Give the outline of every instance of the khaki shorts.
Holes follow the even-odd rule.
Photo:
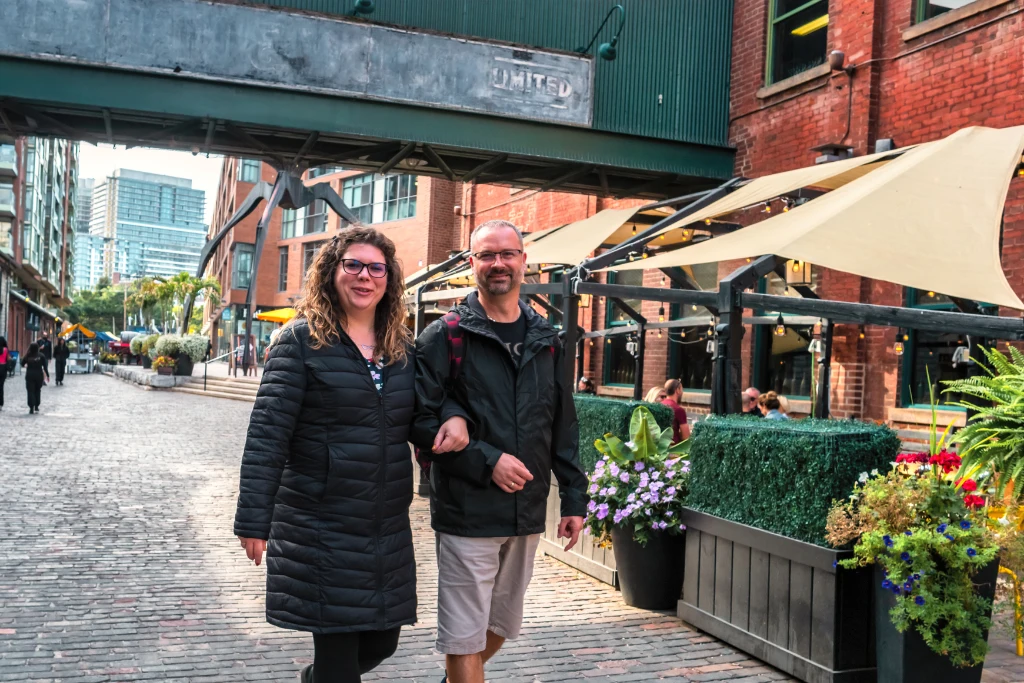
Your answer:
[[[440,653],[457,655],[474,654],[485,650],[487,630],[507,639],[517,639],[522,625],[524,597],[532,576],[535,553],[539,544],[540,534],[516,537],[474,538],[435,533],[438,571],[438,632],[436,648]]]

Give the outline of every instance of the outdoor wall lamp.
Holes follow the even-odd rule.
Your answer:
[[[577,52],[584,54],[588,53],[599,35],[611,17],[613,13],[617,10],[620,16],[620,22],[618,27],[610,42],[600,43],[598,50],[598,55],[603,59],[609,61],[615,60],[617,56],[617,42],[625,23],[625,8],[621,5],[614,5],[609,11],[596,32],[585,48],[578,49]]]
[[[352,13],[354,15],[368,15],[373,13],[375,8],[374,0],[355,0]]]

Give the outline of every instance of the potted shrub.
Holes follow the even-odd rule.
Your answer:
[[[158,355],[154,346],[161,335],[153,334],[145,337],[142,344],[143,354],[143,367],[147,369],[151,368],[152,362]]]
[[[941,449],[941,440],[931,453],[901,454],[891,472],[863,474],[851,497],[834,505],[828,520],[828,541],[835,546],[853,545],[854,557],[839,562],[844,569],[874,565],[876,584],[876,640],[878,675],[880,681],[966,683],[980,681],[987,648],[987,637],[998,569],[999,546],[984,510],[985,502],[976,480],[956,478],[961,461],[957,455]]]
[[[208,337],[197,334],[192,334],[181,337],[176,369],[174,374],[185,376],[191,375],[195,364],[203,361],[208,347]]]
[[[129,341],[129,349],[132,355],[141,360],[137,362],[143,362],[141,358],[143,355],[143,345],[145,338],[143,335],[136,335]]]
[[[152,368],[156,370],[161,375],[172,375],[176,364],[176,360],[168,356],[159,356],[152,361]]]
[[[590,479],[587,530],[603,544],[610,542],[614,553],[620,587],[626,604],[645,609],[670,609],[678,602],[683,580],[684,530],[681,515],[689,474],[689,461],[681,459],[686,450],[686,443],[671,445],[672,429],[660,429],[651,411],[640,405],[632,414],[628,442],[609,433],[594,443],[604,457],[598,461]]]

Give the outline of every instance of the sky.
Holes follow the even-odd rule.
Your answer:
[[[94,145],[83,141],[80,145],[79,178],[95,178],[98,183],[120,168],[173,176],[191,179],[193,188],[205,190],[205,205],[204,222],[208,225],[211,221],[222,162],[222,156],[212,155],[208,158],[202,154],[194,156],[189,152],[144,148],[125,149],[123,145],[114,147],[108,144]]]

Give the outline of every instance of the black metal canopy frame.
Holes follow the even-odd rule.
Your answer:
[[[561,320],[577,320],[581,296],[606,297],[629,317],[633,324],[587,332],[577,325],[564,325],[563,339],[565,349],[575,349],[577,363],[564,363],[566,385],[573,386],[582,373],[583,343],[586,339],[628,334],[636,336],[634,398],[641,398],[646,330],[672,329],[694,324],[680,321],[651,322],[624,301],[628,299],[692,305],[708,308],[712,316],[715,345],[711,409],[716,415],[741,412],[742,341],[745,324],[776,325],[777,318],[764,315],[743,319],[743,309],[794,315],[821,321],[821,351],[818,361],[818,388],[814,412],[817,417],[829,417],[829,403],[833,328],[838,323],[887,326],[913,330],[954,333],[990,340],[1024,340],[1024,319],[978,314],[972,303],[952,298],[962,313],[819,299],[807,286],[796,286],[797,297],[746,292],[771,271],[783,276],[787,259],[769,254],[752,260],[720,281],[718,291],[703,291],[679,268],[666,268],[661,271],[679,287],[671,289],[591,282],[591,273],[645,253],[646,246],[665,228],[676,224],[748,182],[745,178],[733,178],[713,190],[682,196],[642,208],[669,206],[681,208],[628,240],[565,271],[562,282],[545,284],[523,284],[522,295],[549,310],[554,307],[540,295],[562,296]],[[414,298],[418,333],[422,327],[424,303],[460,298],[474,290],[470,287],[427,292],[427,288],[441,281],[428,279],[459,265],[466,256],[465,251],[408,284],[418,287]],[[793,199],[806,198],[806,191],[794,194]]]

